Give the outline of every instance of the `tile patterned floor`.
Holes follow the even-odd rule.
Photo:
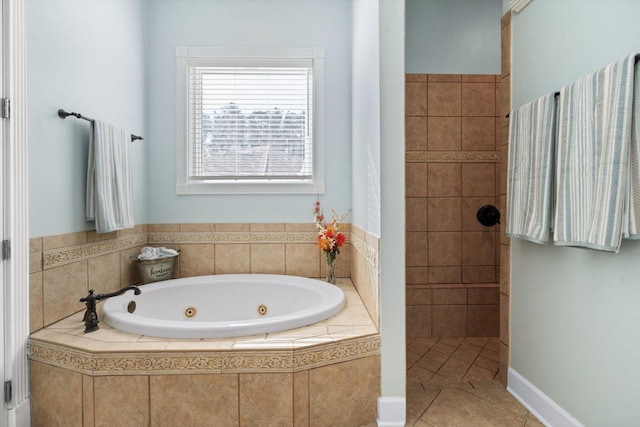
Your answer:
[[[418,338],[409,342],[407,348],[407,426],[428,427],[495,427],[499,426],[514,427],[543,427],[541,423],[507,392],[503,385],[497,381],[497,376],[499,361],[499,338]]]

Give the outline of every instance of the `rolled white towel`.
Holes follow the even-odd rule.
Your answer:
[[[143,247],[141,250],[141,254],[138,255],[137,260],[151,260],[170,257],[176,256],[178,255],[178,251],[169,248],[163,247]]]

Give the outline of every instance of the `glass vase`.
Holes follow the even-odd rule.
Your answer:
[[[336,253],[328,251],[326,254],[327,267],[326,276],[326,280],[327,282],[335,285],[336,283],[335,267],[336,259]]]

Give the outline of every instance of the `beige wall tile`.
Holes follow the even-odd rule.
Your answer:
[[[427,80],[427,74],[406,74],[405,79],[406,82],[426,82]]]
[[[428,269],[429,279],[429,284],[443,284],[460,283],[462,279],[462,267],[458,265],[454,266],[436,266],[430,265]]]
[[[405,85],[405,114],[408,116],[426,116],[427,112],[427,84],[420,82],[407,82]]]
[[[428,231],[459,231],[461,228],[461,199],[457,197],[450,197],[446,198],[428,198]]]
[[[482,196],[495,196],[496,182],[496,178],[495,163],[465,163],[461,165],[461,186],[462,196],[471,196],[475,197]]]
[[[29,312],[30,316],[30,332],[33,332],[44,327],[44,317],[43,310],[44,312],[43,303],[44,305],[43,296],[43,273],[41,272],[30,274]]]
[[[238,425],[238,374],[208,374],[206,375],[166,375],[149,377],[150,398],[151,426],[228,426]]]
[[[190,277],[202,275],[210,275],[215,273],[215,257],[216,245],[212,244],[182,244],[180,246],[181,252],[179,257],[180,269],[180,277]]]
[[[462,75],[456,74],[429,74],[428,77],[428,81],[431,82],[439,82],[443,83],[447,82],[452,83],[459,83],[461,80]]]
[[[501,243],[500,248],[500,292],[506,295],[510,295],[510,283],[509,279],[510,257],[510,247],[507,245],[502,245]]]
[[[427,198],[419,198],[411,197],[406,199],[406,222],[405,226],[406,231],[427,231],[428,219]]]
[[[98,233],[95,231],[88,231],[87,234],[87,242],[92,243],[92,242],[96,242],[108,240],[114,240],[118,238],[118,231],[111,232],[107,233]]]
[[[38,252],[42,252],[43,248],[43,240],[42,236],[37,238],[32,238],[29,240],[30,246],[29,252],[31,253]]]
[[[215,232],[231,232],[238,231],[243,232],[250,231],[250,223],[215,223]]]
[[[467,305],[433,305],[432,337],[467,337]]]
[[[87,232],[78,232],[76,233],[70,233],[58,235],[50,236],[43,237],[43,250],[49,250],[58,248],[78,245],[87,243]]]
[[[285,223],[285,231],[292,232],[313,232],[317,231],[315,223]],[[310,216],[312,215],[313,207],[314,206],[310,206]],[[330,209],[329,212],[330,214]]]
[[[307,277],[320,277],[320,251],[315,243],[308,244],[287,244],[285,249],[286,255],[285,268],[286,274]]]
[[[149,406],[149,376],[105,376],[94,378],[94,401],[95,427],[130,426],[148,426],[150,421]]]
[[[285,244],[250,244],[250,265],[251,273],[276,274],[285,274]]]
[[[500,321],[499,317],[500,311],[499,305],[469,305],[467,309],[468,313],[468,323],[467,336],[474,337],[495,337],[499,336]]]
[[[261,232],[281,232],[285,231],[285,223],[255,223],[250,225],[250,230],[256,232],[254,231]]]
[[[87,269],[87,261],[82,261],[44,271],[43,276],[44,325],[46,326],[83,309],[83,305],[78,300],[87,295],[88,290]]]
[[[428,116],[461,116],[461,83],[428,83]]]
[[[428,117],[428,141],[427,146],[428,150],[437,151],[441,151],[461,150],[461,136],[462,126],[460,117]]]
[[[213,232],[215,228],[214,223],[190,223],[188,224],[179,224],[179,232]]]
[[[500,293],[498,287],[493,287],[489,288],[468,288],[468,304],[491,304],[498,305],[500,302]]]
[[[245,273],[250,273],[251,269],[250,263],[251,261],[251,255],[250,244],[217,244],[215,250],[215,273],[218,274]]]
[[[511,29],[510,25],[502,27],[501,34],[501,68],[502,76],[509,75],[511,70]]]
[[[420,337],[432,337],[432,305],[411,305],[406,307],[406,324],[407,338],[412,339]]]
[[[509,296],[501,293],[500,296],[500,313],[499,317],[500,321],[500,333],[499,335],[502,342],[508,345],[510,342],[510,315]]]
[[[432,304],[432,289],[420,288],[415,289],[411,287],[407,287],[406,292],[406,301],[407,305],[428,305]]]
[[[493,265],[486,266],[464,265],[463,268],[463,278],[462,282],[466,284],[491,283],[497,283],[496,267]]]
[[[462,116],[495,116],[496,101],[495,96],[495,83],[462,83]]]
[[[461,195],[461,165],[457,163],[429,163],[427,172],[428,190],[427,196],[431,197],[456,197]]]
[[[462,264],[461,259],[461,233],[457,232],[430,232],[428,238],[428,266],[458,266]]]
[[[407,197],[424,197],[428,196],[428,163],[406,163],[405,178],[406,186],[405,191]]]
[[[95,289],[97,293],[103,293],[112,292],[120,289],[120,253],[113,253],[88,260],[88,283],[89,289]]]
[[[293,425],[293,373],[271,373],[269,374],[239,374],[239,400],[240,426],[283,425]]]
[[[30,361],[30,382],[31,424],[35,426],[58,427],[79,427],[83,425],[82,378],[82,374],[34,361]]]
[[[406,134],[405,147],[406,150],[426,150],[427,146],[428,122],[426,117],[406,117],[405,122],[405,136]]]
[[[93,377],[86,375],[82,375],[82,395],[83,423],[83,427],[93,427],[95,424],[94,401],[94,386]]]
[[[429,283],[429,271],[428,267],[406,267],[405,272],[406,270],[406,285],[421,285]]]
[[[467,304],[467,289],[463,288],[452,289],[443,289],[433,289],[433,305],[446,305],[463,304]]]
[[[462,117],[462,139],[462,150],[477,151],[491,151],[496,150],[496,121],[495,117]]]
[[[138,234],[143,234],[147,232],[147,229],[145,224],[140,224],[142,225],[135,225],[133,228],[125,229],[117,231],[119,237],[123,237]]]
[[[180,229],[180,224],[148,224],[146,229],[150,232],[178,232]]]
[[[363,358],[310,370],[309,376],[310,416],[310,426],[360,426],[376,421],[376,407],[380,389],[379,379],[380,359],[378,355]]]
[[[413,266],[422,266],[426,267],[429,263],[428,256],[428,243],[429,233],[423,232],[407,232],[405,240],[406,250],[405,254],[406,260],[406,265],[410,267]]]
[[[294,416],[294,427],[309,427],[309,375],[308,371],[301,371],[293,374],[294,402],[293,401],[294,406],[293,410]]]
[[[491,83],[495,82],[495,74],[463,74],[462,77],[462,83]]]
[[[30,259],[29,272],[32,273],[42,271],[43,267],[43,256],[42,252],[33,252],[31,253],[30,254]]]
[[[462,265],[476,265],[493,266],[498,265],[496,257],[496,232],[462,232]]]

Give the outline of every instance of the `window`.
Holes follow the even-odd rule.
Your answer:
[[[178,111],[178,194],[245,193],[323,193],[322,113],[324,52],[322,48],[306,49],[239,49],[179,47],[177,51]]]

